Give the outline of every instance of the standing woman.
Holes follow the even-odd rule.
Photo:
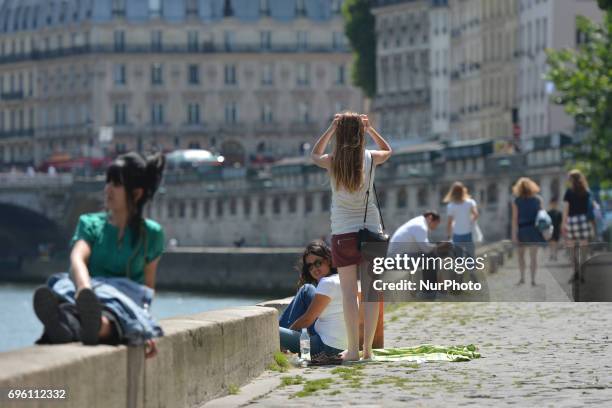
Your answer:
[[[540,190],[539,186],[532,180],[526,177],[521,177],[514,185],[512,191],[516,198],[512,204],[512,239],[515,244],[518,244],[518,260],[520,275],[519,285],[524,283],[525,267],[525,252],[528,247],[530,259],[531,285],[535,287],[535,276],[537,268],[537,254],[539,246],[546,243],[541,233],[535,225],[538,211],[543,208],[542,199],[537,195]]]
[[[474,224],[479,216],[476,203],[470,196],[467,188],[460,182],[454,182],[443,201],[447,206],[447,215],[448,219],[447,228],[447,233],[448,239],[459,246],[464,249],[468,256],[475,257],[475,248],[472,233]],[[472,281],[476,281],[476,277],[473,269],[470,273]]]
[[[592,200],[587,181],[584,175],[579,170],[575,169],[568,172],[568,177],[569,187],[566,191],[563,199],[565,203],[563,210],[562,225],[562,233],[566,240],[567,246],[571,248],[573,258],[575,255],[575,245],[586,248],[595,228],[595,224],[593,215]]]
[[[366,202],[366,192],[372,187],[375,174],[375,167],[385,162],[391,155],[392,151],[390,146],[370,124],[366,115],[347,112],[342,114],[336,114],[331,125],[314,145],[311,156],[316,165],[328,170],[330,176],[332,195],[331,211],[332,249],[332,258],[333,266],[338,268],[343,300],[344,319],[346,325],[348,349],[344,358],[348,361],[359,361],[359,305],[357,297],[358,293],[358,266],[363,261],[358,246],[358,231],[365,226],[363,220]],[[368,360],[372,355],[372,344],[377,323],[379,303],[374,302],[362,302],[364,317],[363,357]],[[371,231],[382,232],[379,214],[374,200],[368,200],[367,223],[365,227]],[[366,150],[366,133],[370,134],[380,150]],[[335,134],[335,146],[331,155],[324,153],[329,142]]]
[[[118,157],[107,169],[104,196],[105,212],[82,214],[71,242],[70,264],[71,276],[67,274],[58,274],[51,277],[45,286],[38,288],[34,295],[34,308],[37,316],[44,326],[43,336],[39,342],[52,344],[80,341],[88,346],[101,343],[138,345],[145,344],[146,357],[152,357],[157,353],[154,338],[163,334],[162,330],[153,320],[148,312],[148,308],[153,298],[157,266],[164,247],[163,229],[157,222],[143,217],[144,206],[154,195],[160,183],[165,163],[164,157],[160,154],[146,158],[137,153],[131,152]]]

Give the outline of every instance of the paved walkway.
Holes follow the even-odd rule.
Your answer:
[[[322,367],[290,370],[286,374],[268,371],[234,395],[213,401],[205,406],[294,407],[330,406],[399,407],[407,406],[442,407],[465,405],[490,406],[510,405],[519,406],[573,407],[588,405],[612,407],[612,303],[527,302],[430,303],[389,304],[385,319],[386,346],[410,346],[426,343],[447,345],[472,343],[478,345],[482,358],[468,362],[454,363],[442,362],[417,364],[408,362],[374,363],[345,367]],[[493,294],[514,291],[513,296],[525,300],[540,298],[543,292],[548,299],[567,300],[565,289],[559,284],[560,276],[571,273],[561,257],[559,263],[544,262],[536,278],[540,285],[532,289],[526,276],[527,285],[513,286],[519,279],[514,257],[499,272],[489,277],[488,282]]]

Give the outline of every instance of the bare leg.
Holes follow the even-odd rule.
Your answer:
[[[101,318],[101,324],[99,334],[99,340],[105,340],[109,339],[112,333],[112,329],[111,324],[107,317],[103,316]]]
[[[535,286],[535,276],[537,268],[537,258],[538,246],[534,245],[529,248],[530,258],[530,262],[531,282],[532,286]]]
[[[339,267],[338,271],[342,293],[344,317],[347,335],[348,350],[343,360],[355,361],[359,360],[359,309],[357,295],[358,297],[357,274],[357,264],[344,267]]]
[[[372,356],[372,345],[378,321],[380,302],[364,302],[360,305],[364,308],[364,333],[363,356],[364,359],[370,359]]]
[[[517,283],[520,284],[524,283],[525,267],[525,246],[519,244],[518,249],[518,263],[520,274],[520,281]]]

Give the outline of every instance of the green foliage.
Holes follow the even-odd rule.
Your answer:
[[[228,391],[230,395],[235,395],[239,393],[240,389],[239,387],[234,384],[229,384],[228,387]]]
[[[296,397],[300,398],[309,396],[319,392],[320,391],[329,389],[330,385],[335,381],[331,378],[321,378],[321,379],[306,381],[302,390],[298,392],[291,396],[291,398]]]
[[[343,3],[342,12],[345,23],[345,33],[351,45],[354,55],[353,65],[351,71],[352,81],[354,85],[362,89],[365,95],[371,98],[376,94],[376,44],[375,19],[370,10],[370,0],[347,0]]]
[[[293,377],[291,376],[287,376],[281,377],[281,387],[292,385],[296,385],[303,384],[304,382],[304,377],[300,376],[301,375],[297,375]]]
[[[612,11],[612,0],[598,0],[598,4],[601,9],[603,10]]]
[[[272,371],[283,372],[287,372],[289,368],[289,362],[285,354],[281,352],[276,352],[274,356],[274,362],[270,363],[267,368]]]
[[[574,117],[578,126],[588,130],[586,138],[579,148],[575,150],[576,165],[585,170],[591,180],[604,186],[612,184],[611,149],[612,141],[612,58],[612,12],[605,13],[604,22],[599,25],[582,16],[577,18],[577,28],[585,34],[588,41],[576,50],[547,50],[549,68],[547,76],[555,85],[557,93],[554,97],[554,102],[564,106],[567,113]]]

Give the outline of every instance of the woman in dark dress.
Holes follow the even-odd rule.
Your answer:
[[[512,205],[512,239],[514,243],[518,245],[518,260],[520,275],[519,285],[524,283],[525,267],[525,251],[529,251],[530,260],[531,282],[532,286],[536,285],[535,280],[535,276],[537,268],[537,256],[538,248],[543,245],[545,241],[541,233],[535,225],[537,215],[539,210],[543,207],[542,200],[537,194],[540,190],[539,186],[532,180],[526,177],[521,177],[513,187],[513,193],[516,197]]]

